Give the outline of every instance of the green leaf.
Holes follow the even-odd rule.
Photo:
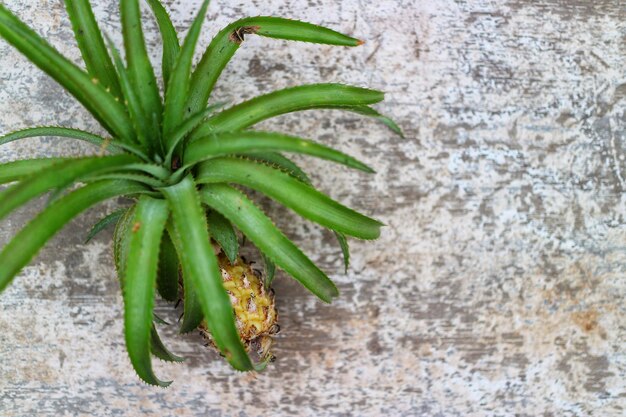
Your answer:
[[[158,315],[155,313],[153,313],[153,321],[155,324],[170,325],[170,324]]]
[[[363,42],[332,30],[308,23],[276,17],[265,17],[261,16],[241,19],[232,23],[220,31],[214,38],[205,52],[192,77],[192,86],[187,104],[189,115],[203,109],[215,84],[221,73],[242,43],[246,34],[254,34],[273,38],[345,46],[357,46]]]
[[[179,330],[181,334],[188,333],[195,330],[202,322],[204,315],[197,292],[191,280],[191,272],[188,265],[181,262],[181,266],[183,275],[183,295],[184,309],[182,322]],[[180,237],[172,224],[171,218],[167,227],[169,235],[175,247],[178,259],[182,259],[182,254],[184,250]]]
[[[107,130],[115,136],[125,141],[131,141],[134,135],[130,121],[124,107],[98,82],[93,82],[92,77],[72,63],[16,17],[2,4],[0,4],[0,35],[21,52],[32,62],[58,82],[81,102],[86,109],[90,111]]]
[[[224,184],[205,185],[200,192],[202,201],[210,207],[218,211],[228,219],[267,256],[280,267],[322,300],[329,303],[339,293],[332,281],[282,233],[262,211],[258,208],[241,192]]]
[[[161,238],[169,213],[167,201],[141,196],[136,204],[133,217],[133,226],[129,231],[129,244],[123,293],[124,297],[124,322],[126,346],[132,364],[139,377],[147,383],[164,387],[172,383],[160,381],[153,372],[150,355],[151,351],[151,333],[153,326],[153,312],[155,287]]]
[[[113,156],[84,158],[64,160],[58,164],[53,165],[39,172],[38,175],[30,177],[19,183],[13,185],[0,193],[0,219],[4,217],[16,208],[30,200],[45,192],[55,188],[62,188],[68,185],[84,176],[97,174],[117,169],[126,164],[136,161],[136,158],[129,155],[117,155]]]
[[[147,0],[148,3],[152,10],[157,22],[161,34],[163,51],[162,54],[162,70],[164,82],[164,91],[167,91],[170,76],[173,71],[180,50],[180,46],[177,33],[168,13],[160,1],[161,0]]]
[[[89,184],[61,198],[45,209],[14,236],[12,240],[5,246],[0,254],[0,292],[4,290],[14,277],[36,254],[49,239],[73,218],[86,209],[100,202],[117,196],[143,192],[146,188],[136,183],[117,181],[104,181],[99,183]]]
[[[108,53],[100,30],[96,21],[90,4],[88,0],[64,0],[66,7],[78,45],[87,68],[88,73],[95,78],[109,91],[115,96],[121,98],[121,92],[114,66]]]
[[[257,190],[277,201],[304,217],[330,229],[363,239],[374,239],[380,236],[381,223],[354,211],[340,204],[311,187],[280,171],[267,166],[243,159],[233,158],[218,158],[201,163],[197,179],[198,183],[209,183],[232,182]]]
[[[354,106],[350,107],[336,107],[340,110],[345,110],[376,119],[388,127],[392,131],[404,139],[404,135],[401,129],[394,120],[380,113],[374,109],[368,106]]]
[[[111,173],[106,173],[102,174],[90,175],[86,176],[83,180],[85,182],[89,182],[100,181],[106,179],[113,179],[126,180],[138,182],[146,185],[152,188],[159,188],[165,185],[165,183],[159,180],[144,174],[131,173],[123,172],[115,172]]]
[[[115,228],[113,238],[114,261],[120,284],[120,287],[123,291],[126,271],[126,263],[128,254],[130,233],[132,226],[132,222],[134,217],[135,205],[128,208],[128,209],[118,221]]]
[[[167,169],[160,165],[153,163],[134,163],[124,166],[124,170],[131,170],[143,172],[161,180],[166,180],[170,177],[170,173]]]
[[[128,211],[128,208],[123,208],[115,211],[109,214],[100,220],[93,226],[88,235],[85,241],[85,244],[89,242],[97,235],[111,225],[118,222],[121,217]]]
[[[153,323],[151,330],[150,350],[152,354],[158,358],[164,361],[171,362],[183,362],[185,359],[176,355],[175,355],[168,350],[163,343],[160,338],[158,332],[156,328]]]
[[[122,148],[147,160],[148,158],[141,149],[135,146],[113,139],[106,139],[91,133],[76,129],[50,126],[52,127],[39,127],[29,128],[13,132],[1,137],[0,138],[0,145],[2,145],[17,140],[27,138],[47,136],[76,139],[94,144],[94,145],[99,146],[102,151],[108,150],[118,153]]]
[[[267,152],[256,152],[254,153],[246,154],[247,157],[252,160],[262,162],[275,168],[282,170],[298,180],[307,184],[311,184],[311,181],[307,174],[296,164],[293,161],[279,153]]]
[[[249,131],[239,131],[230,133],[222,133],[198,139],[187,146],[184,156],[185,167],[190,167],[202,161],[221,156],[262,152],[290,152],[304,154],[335,162],[370,173],[375,172],[366,165],[347,155],[328,147],[298,137],[269,132]]]
[[[0,184],[3,184],[17,181],[32,175],[52,166],[67,160],[63,158],[44,158],[40,159],[21,160],[0,164]]]
[[[145,124],[148,128],[147,137],[154,143],[160,143],[160,128],[162,116],[162,104],[153,68],[149,59],[143,34],[140,9],[138,0],[120,0],[120,11],[129,77],[137,92],[138,100],[141,104]]]
[[[165,161],[165,166],[171,166],[173,156],[174,152],[181,141],[209,116],[213,113],[215,109],[222,107],[224,103],[216,103],[216,104],[209,106],[204,110],[186,119],[174,132],[169,135],[169,139]]]
[[[339,243],[341,248],[344,261],[344,272],[347,273],[349,266],[350,262],[350,258],[349,245],[346,236],[343,234],[338,232],[334,232],[335,235]]]
[[[266,119],[291,112],[317,108],[335,108],[339,106],[356,106],[376,103],[384,100],[384,94],[378,91],[339,84],[311,84],[279,90],[268,94],[256,97],[225,110],[212,117],[202,124],[193,134],[191,140],[219,132],[230,132],[247,128]]]
[[[133,225],[135,205],[125,210],[125,211],[117,223],[113,237],[114,247],[114,256],[115,264],[121,288],[123,289],[125,280],[126,263],[128,256],[131,232]],[[162,295],[165,286],[162,280],[162,263],[164,246],[162,240],[161,247],[159,273],[157,277],[157,288]],[[160,324],[170,324],[161,319],[155,312],[153,315],[153,322]],[[153,345],[158,341],[152,340],[153,352],[156,356],[155,349],[164,354],[161,347]],[[169,236],[164,233],[163,238],[169,240]],[[175,285],[178,285],[176,276]],[[200,321],[203,319],[200,316]]]
[[[159,261],[159,266],[157,280],[157,289],[162,298],[168,301],[175,301],[178,299],[179,271],[179,262],[175,247],[168,233],[163,235],[161,246]]]
[[[210,237],[207,230],[206,214],[201,207],[197,190],[191,177],[187,177],[182,181],[175,185],[162,189],[171,206],[173,223],[183,249],[181,255],[181,263],[187,266],[191,277],[191,283],[195,288],[203,309],[205,318],[216,345],[233,367],[241,371],[252,370],[254,366],[243,347],[235,322],[235,318],[229,297],[224,287],[217,260],[210,242]]]
[[[167,139],[167,149],[171,149],[171,144],[169,136],[182,122],[190,84],[192,62],[196,44],[199,37],[203,21],[209,4],[209,0],[204,0],[197,16],[192,24],[178,57],[176,64],[170,78],[166,95],[163,125],[163,129]]]
[[[231,223],[219,213],[215,211],[209,211],[207,218],[209,232],[211,236],[220,246],[229,260],[231,264],[235,264],[238,256],[239,248],[238,238]]]
[[[130,116],[137,140],[148,153],[154,152],[154,144],[148,141],[148,137],[150,137],[149,123],[144,114],[140,97],[135,84],[131,81],[130,77],[118,50],[110,38],[106,37],[112,54],[123,94],[124,102]]]
[[[275,273],[276,267],[275,263],[266,255],[263,252],[262,255],[264,262],[264,281],[265,289],[268,290],[271,288],[271,285],[275,277]]]

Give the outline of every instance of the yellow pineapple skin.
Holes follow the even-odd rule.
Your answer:
[[[280,329],[277,323],[278,319],[273,290],[266,291],[259,273],[253,270],[251,266],[239,256],[233,265],[221,251],[218,256],[220,270],[225,288],[232,304],[240,337],[248,353],[256,352],[262,360],[273,360],[275,356],[271,354],[272,338]],[[204,320],[198,328],[203,336],[213,345],[210,333]]]

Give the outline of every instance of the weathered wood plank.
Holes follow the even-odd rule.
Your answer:
[[[276,284],[282,329],[277,345],[278,361],[260,376],[236,374],[195,336],[176,338],[172,329],[164,333],[171,348],[190,359],[180,366],[157,364],[160,374],[176,380],[168,391],[146,387],[135,378],[123,347],[121,300],[109,253],[109,234],[83,246],[83,233],[105,208],[87,213],[63,232],[0,298],[0,414],[12,416],[94,415],[201,416],[301,415],[306,416],[461,416],[470,415],[619,416],[626,407],[626,337],[624,299],[626,292],[626,8],[621,0],[404,1],[367,2],[358,0],[299,2],[253,0],[241,6],[219,1],[210,6],[210,35],[228,22],[243,15],[278,14],[329,25],[367,40],[361,49],[347,50],[249,37],[219,84],[217,98],[237,102],[259,93],[300,83],[332,80],[383,89],[389,94],[380,109],[398,120],[408,136],[403,141],[372,122],[338,112],[313,112],[282,117],[263,127],[319,139],[367,161],[379,172],[372,178],[303,159],[317,183],[335,197],[382,219],[388,226],[379,242],[353,242],[353,265],[348,275],[342,275],[340,252],[329,235],[264,201],[274,218],[339,282],[342,297],[330,307],[317,302],[296,284],[281,275]],[[57,124],[98,129],[83,110],[7,45],[0,42],[0,132],[32,125]],[[13,0],[5,3],[73,58],[79,56],[60,2]],[[34,154],[85,153],[89,149],[43,139],[0,147],[1,161]],[[39,201],[12,217],[0,230],[2,244],[44,203]],[[170,2],[177,27],[186,28],[199,1]],[[97,15],[118,42],[115,1],[96,6]],[[171,320],[177,317],[170,305],[161,304],[158,309]],[[154,28],[146,30],[154,46],[158,39]]]

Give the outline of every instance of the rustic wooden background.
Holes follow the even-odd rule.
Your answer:
[[[285,86],[324,81],[344,82],[386,90],[388,99],[377,108],[398,120],[408,136],[403,141],[375,122],[331,110],[284,116],[262,126],[318,139],[360,157],[375,167],[378,174],[369,177],[316,161],[302,160],[320,187],[339,199],[381,219],[388,225],[377,242],[353,242],[353,267],[344,276],[338,250],[329,234],[265,202],[273,216],[338,283],[343,296],[332,305],[323,305],[284,275],[276,283],[282,329],[275,351],[279,360],[264,373],[250,376],[234,372],[196,336],[175,337],[175,329],[165,331],[168,345],[189,359],[182,365],[157,364],[158,375],[176,380],[167,391],[139,383],[130,366],[123,344],[121,300],[110,257],[110,232],[84,245],[85,229],[115,204],[88,212],[60,234],[0,297],[0,416],[514,416],[620,416],[626,414],[626,128],[626,4],[620,0],[400,0],[375,2],[356,0],[212,2],[202,42],[204,46],[222,25],[242,16],[276,14],[327,25],[368,41],[361,48],[345,49],[248,37],[219,84],[217,98],[235,102]],[[72,99],[4,42],[0,42],[0,129],[2,133],[25,126],[55,124],[98,130],[95,123]],[[72,58],[79,58],[61,0],[5,0],[5,4]],[[88,146],[48,138],[0,147],[1,161],[30,156],[93,152]],[[96,13],[109,34],[120,41],[116,1],[97,2]],[[1,224],[0,243],[4,242],[45,203],[39,200]],[[186,29],[200,1],[166,1],[178,28]],[[158,311],[175,321],[176,311],[162,302]],[[158,43],[155,26],[146,28],[151,45]]]

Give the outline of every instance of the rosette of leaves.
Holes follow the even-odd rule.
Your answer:
[[[262,252],[269,272],[278,266],[326,303],[339,294],[332,281],[289,240],[241,189],[248,188],[263,193],[303,217],[335,232],[348,261],[346,235],[365,240],[379,237],[381,223],[344,206],[315,189],[304,172],[282,153],[302,154],[335,162],[370,174],[370,167],[343,153],[313,141],[276,132],[251,130],[256,123],[285,113],[318,108],[341,109],[377,118],[399,133],[398,126],[369,106],[384,99],[380,91],[337,84],[304,85],[272,92],[224,109],[209,103],[211,91],[224,68],[248,35],[352,47],[363,43],[357,39],[312,24],[275,17],[246,17],[225,27],[213,39],[194,69],[192,62],[209,1],[203,3],[184,40],[180,40],[166,10],[158,0],[148,0],[162,37],[162,95],[145,44],[138,0],[120,0],[120,9],[125,58],[101,32],[88,0],[64,0],[86,69],[69,61],[4,6],[0,4],[0,35],[75,97],[109,133],[106,137],[67,127],[33,127],[0,137],[0,145],[26,138],[40,136],[70,138],[92,143],[100,149],[90,157],[26,159],[0,164],[0,183],[8,184],[0,194],[0,219],[44,193],[52,193],[49,204],[17,233],[0,253],[0,291],[4,289],[50,238],[79,213],[108,199],[126,196],[133,204],[109,215],[94,227],[92,235],[112,223],[117,224],[114,240],[115,263],[123,291],[125,339],[131,363],[141,379],[150,384],[166,386],[152,371],[151,354],[167,360],[180,360],[164,347],[155,330],[153,307],[157,291],[164,300],[185,299],[181,331],[186,332],[205,324],[216,347],[233,367],[242,372],[262,368],[264,363],[254,363],[240,340],[231,303],[222,281],[213,242],[233,261],[237,258],[237,229]],[[179,294],[178,271],[182,270],[184,294]]]

